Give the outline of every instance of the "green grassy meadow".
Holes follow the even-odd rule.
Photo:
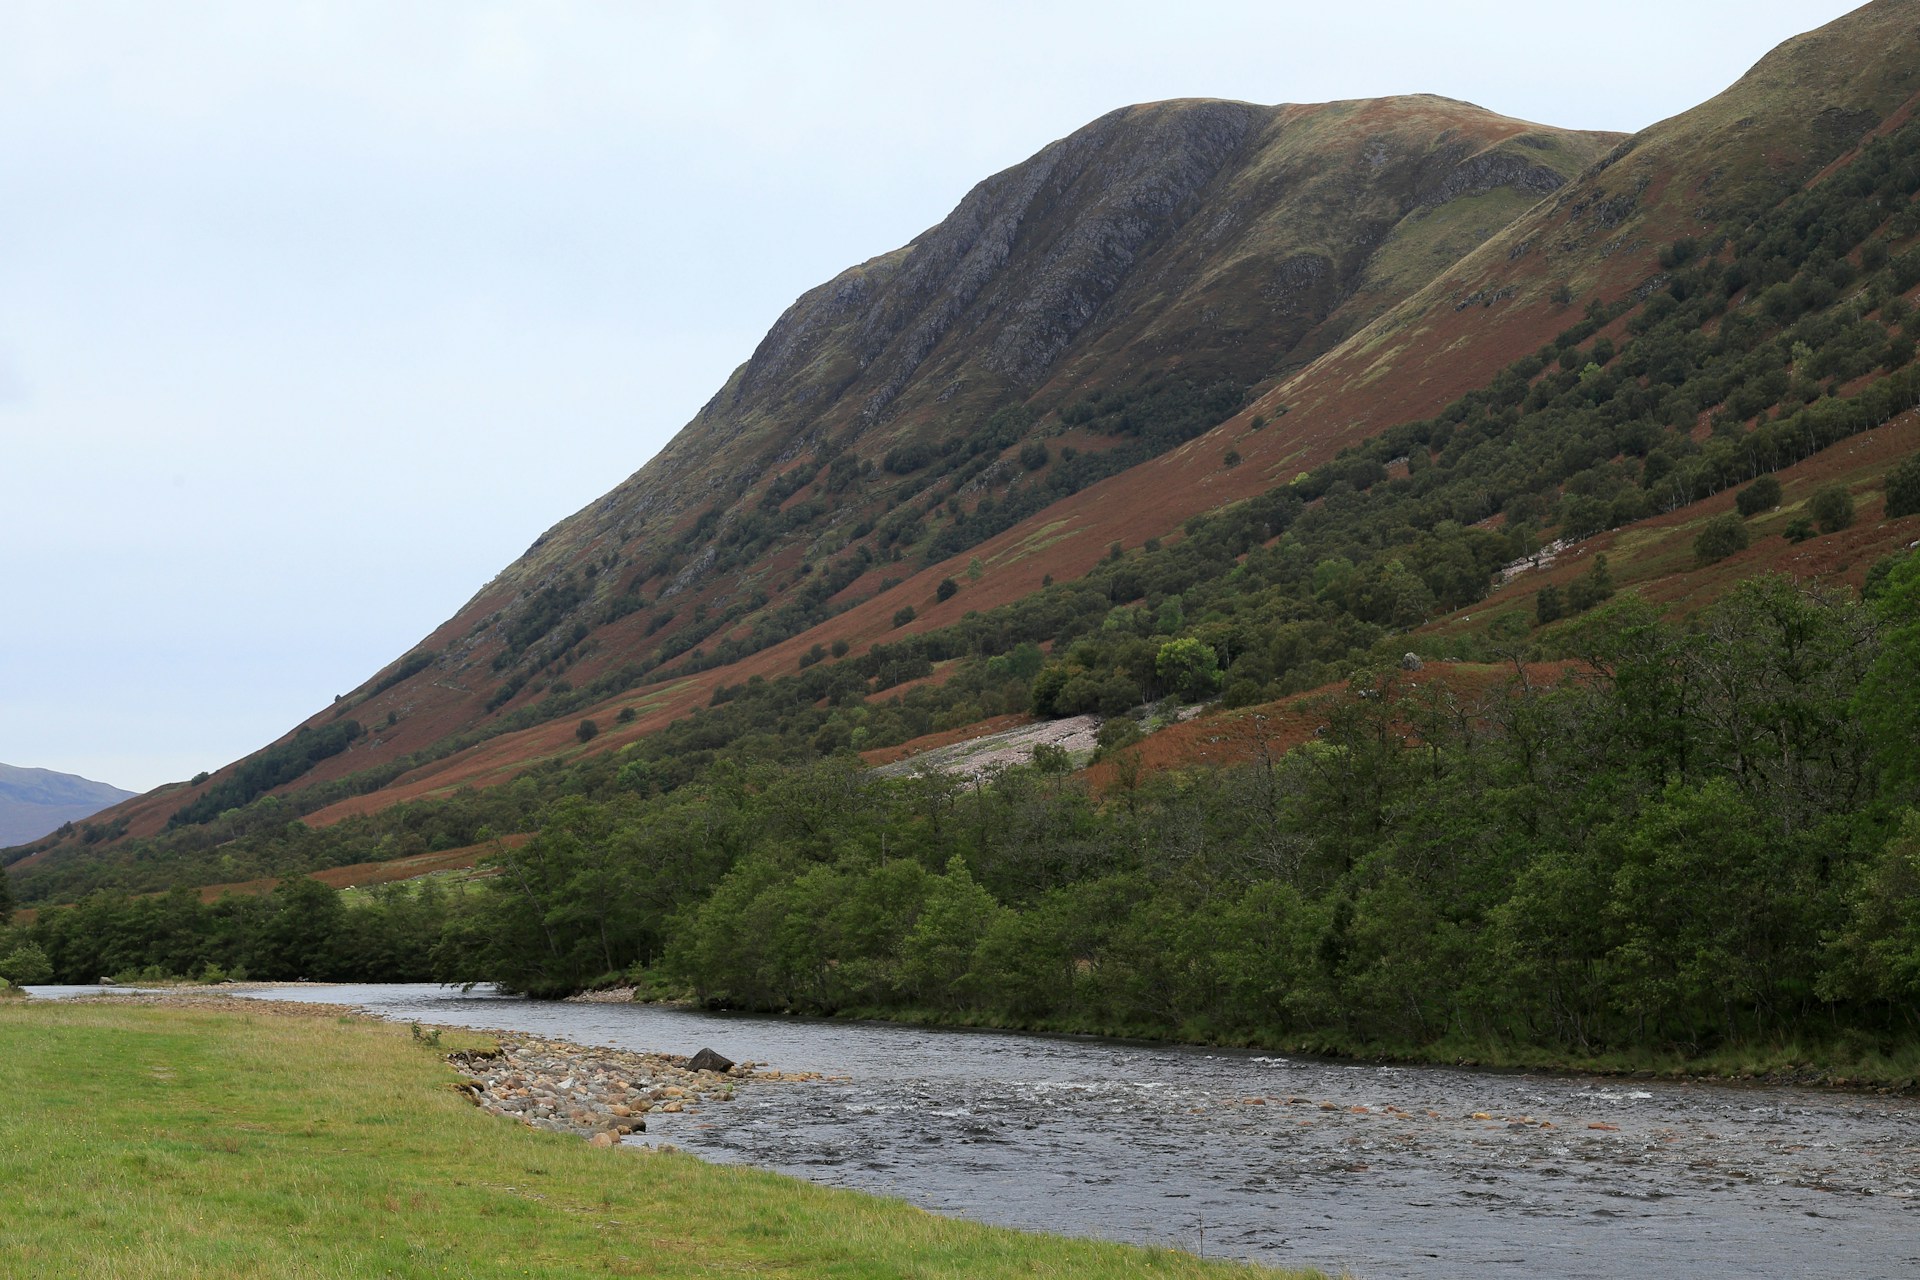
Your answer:
[[[900,1202],[835,1191],[761,1171],[710,1165],[683,1154],[592,1147],[576,1138],[532,1131],[481,1113],[451,1087],[456,1078],[440,1054],[483,1040],[453,1032],[440,1050],[415,1043],[404,1027],[357,1018],[246,1009],[10,1001],[0,1011],[0,1277],[448,1277],[761,1275],[843,1277],[1080,1276],[1246,1276],[1279,1274],[1166,1252],[1020,1233],[937,1217]]]

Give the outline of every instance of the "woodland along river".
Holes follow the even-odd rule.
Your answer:
[[[899,1197],[930,1210],[1008,1226],[1178,1247],[1212,1256],[1350,1270],[1359,1277],[1848,1277],[1858,1280],[1920,1277],[1920,1101],[1869,1094],[1361,1064],[1088,1038],[923,1029],[888,1024],[719,1014],[640,1005],[543,1002],[423,985],[279,988],[262,997],[354,1004],[391,1019],[526,1032],[588,1044],[688,1054],[706,1045],[731,1058],[842,1078],[807,1084],[754,1084],[732,1103],[685,1115],[655,1114],[631,1142],[670,1143],[711,1160],[751,1164],[834,1185]]]

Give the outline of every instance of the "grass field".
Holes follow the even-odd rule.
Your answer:
[[[797,1277],[1148,1276],[1252,1276],[1278,1273],[1203,1261],[1184,1254],[1024,1234],[936,1217],[900,1202],[829,1190],[761,1171],[710,1165],[681,1154],[594,1148],[576,1138],[536,1132],[480,1113],[450,1086],[456,1078],[440,1054],[482,1040],[452,1032],[440,1050],[415,1043],[406,1028],[364,1019],[288,1012],[7,1000],[0,1009],[0,1277],[498,1277],[612,1275],[772,1275]]]

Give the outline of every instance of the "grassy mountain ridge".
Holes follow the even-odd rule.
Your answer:
[[[1914,5],[1879,3],[1782,47],[1715,100],[1626,140],[1543,129],[1439,98],[1273,108],[1206,101],[1120,110],[979,186],[939,228],[804,295],[682,435],[636,476],[550,533],[419,648],[344,700],[338,712],[370,727],[343,750],[315,761],[291,791],[387,766],[392,783],[315,814],[373,811],[401,797],[510,780],[530,763],[628,743],[708,703],[719,686],[790,671],[817,645],[846,640],[850,655],[1013,601],[1100,564],[1110,545],[1176,535],[1189,516],[1266,493],[1388,428],[1433,414],[1602,307],[1613,340],[1673,274],[1660,260],[1677,240],[1710,235],[1803,186],[1904,117],[1913,97]],[[590,744],[575,739],[579,714],[612,716],[596,682],[639,710],[634,722]],[[155,831],[197,791],[124,806],[133,835]],[[447,748],[500,728],[508,731],[446,755]],[[943,579],[967,584],[942,599]]]

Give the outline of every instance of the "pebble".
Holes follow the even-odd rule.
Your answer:
[[[686,1057],[591,1047],[503,1032],[496,1051],[461,1051],[447,1059],[467,1077],[457,1084],[481,1109],[544,1130],[577,1134],[599,1146],[614,1146],[626,1134],[645,1131],[647,1113],[694,1113],[703,1105],[731,1102],[738,1087],[749,1082],[805,1082],[821,1079],[819,1072],[785,1073],[750,1062],[736,1063],[728,1072],[689,1071]]]

